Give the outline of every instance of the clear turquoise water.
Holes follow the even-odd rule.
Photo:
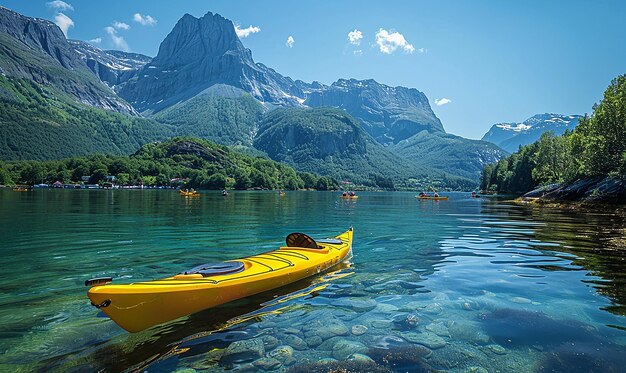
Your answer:
[[[224,199],[218,192],[206,192],[199,198],[183,198],[171,191],[36,190],[25,194],[0,189],[0,265],[2,275],[0,299],[0,370],[113,371],[146,368],[150,371],[171,371],[188,368],[200,371],[251,369],[250,361],[226,363],[218,358],[231,341],[262,338],[269,356],[277,343],[296,346],[291,360],[282,362],[278,370],[299,368],[306,372],[315,361],[360,352],[375,359],[385,347],[400,351],[396,366],[380,364],[394,371],[439,369],[453,372],[508,371],[623,371],[626,353],[626,277],[625,224],[622,212],[581,212],[519,206],[492,198],[470,199],[468,194],[452,193],[450,201],[417,201],[412,193],[362,193],[358,201],[341,201],[331,192],[289,192],[282,198],[273,192],[234,192]],[[338,234],[350,226],[355,227],[352,264],[333,273],[209,310],[136,334],[128,334],[88,304],[84,279],[110,275],[119,283],[170,276],[198,264],[244,256],[278,247],[289,232],[300,231],[317,238]],[[333,324],[335,336],[322,335],[321,328]],[[354,325],[367,327],[365,334],[351,333]],[[411,348],[419,347],[424,356],[418,359]]]

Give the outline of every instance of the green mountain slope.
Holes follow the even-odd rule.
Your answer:
[[[397,144],[389,146],[390,151],[410,161],[455,175],[477,181],[484,166],[495,162],[508,154],[497,146],[488,142],[468,139],[446,133],[430,133],[425,130]]]
[[[238,145],[251,146],[264,110],[263,106],[256,100],[247,94],[239,95],[239,97],[225,97],[212,93],[202,94],[182,103],[170,107],[151,117],[160,122],[173,126],[179,135],[191,136],[203,138],[225,145]]]
[[[17,159],[55,159],[92,153],[119,154],[128,154],[137,150],[142,144],[172,136],[173,132],[169,126],[145,119],[96,108],[75,102],[73,98],[51,87],[41,85],[27,79],[9,79],[0,75],[0,159],[8,160]]]
[[[276,109],[266,114],[260,126],[258,135],[253,143],[256,148],[265,152],[273,159],[289,163],[298,169],[328,175],[340,180],[350,181],[361,184],[386,188],[397,187],[422,187],[432,185],[440,185],[444,181],[448,186],[457,187],[471,184],[471,180],[455,177],[440,171],[414,164],[389,152],[366,133],[358,122],[344,111],[339,109],[323,107],[307,109]]]

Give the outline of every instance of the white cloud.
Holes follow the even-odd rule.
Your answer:
[[[348,33],[348,39],[351,44],[356,45],[360,45],[361,40],[363,37],[363,36],[362,32],[357,29],[355,29],[355,30]]]
[[[286,44],[287,47],[292,48],[295,42],[295,38],[294,40],[293,36],[289,36],[287,39]]]
[[[360,48],[359,50],[354,50],[353,53],[355,56],[362,56],[363,52]]]
[[[123,37],[118,35],[116,29],[112,26],[107,26],[104,30],[111,38],[113,45],[117,48],[127,52],[131,50]]]
[[[117,30],[126,30],[130,29],[130,25],[127,24],[123,22],[114,21],[112,24],[113,27]]]
[[[63,11],[71,10],[75,10],[74,9],[72,5],[60,0],[54,0],[56,1],[51,1],[47,3],[47,6],[51,8]]]
[[[135,13],[133,17],[133,20],[143,26],[152,26],[156,25],[157,21],[157,20],[149,15],[143,15],[139,13]]]
[[[238,37],[241,38],[245,38],[252,34],[260,32],[261,30],[258,26],[254,26],[250,25],[249,27],[242,29],[239,25],[235,25],[235,31]]]
[[[55,15],[54,19],[54,23],[60,28],[67,38],[68,29],[74,26],[74,24],[73,20],[64,14],[60,12]]]
[[[387,54],[391,54],[397,50],[398,48],[402,50],[407,53],[413,53],[415,50],[414,46],[407,42],[403,35],[398,32],[390,32],[384,29],[380,28],[376,34],[375,39],[376,43],[379,47],[380,52]]]
[[[442,106],[448,104],[452,102],[453,101],[447,98],[440,98],[442,99],[437,99],[435,100],[435,104],[438,106]]]
[[[102,38],[101,37],[98,37],[88,40],[89,43],[96,44],[100,44],[102,42]]]
[[[419,53],[426,54],[428,53],[428,49],[426,48],[419,48],[418,51]]]

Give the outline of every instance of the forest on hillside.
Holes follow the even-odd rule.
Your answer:
[[[494,164],[484,166],[481,180],[481,189],[495,192],[522,194],[540,186],[557,183],[567,183],[581,178],[602,176],[626,178],[626,75],[621,75],[613,80],[604,93],[603,99],[593,107],[593,115],[581,118],[579,124],[575,129],[560,136],[555,136],[551,133],[544,133],[538,142],[522,147],[518,151]]]
[[[233,150],[225,146],[198,139],[180,137],[160,143],[156,142],[147,144],[131,156],[120,156],[96,154],[49,161],[18,161],[0,162],[0,185],[50,183],[58,181],[62,183],[79,183],[88,177],[87,183],[95,184],[102,183],[110,176],[115,176],[115,183],[122,185],[172,186],[182,186],[198,188],[217,189],[229,188],[243,190],[251,188],[272,189],[288,189],[292,190],[305,188],[323,190],[338,189],[338,183],[331,178],[304,172],[297,172],[290,166],[264,158],[250,156]]]

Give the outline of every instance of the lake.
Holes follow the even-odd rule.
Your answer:
[[[37,190],[22,193],[0,188],[0,243],[2,276],[0,302],[0,371],[116,371],[147,369],[152,372],[266,370],[321,371],[344,366],[359,371],[424,371],[477,372],[623,371],[626,360],[626,240],[624,212],[585,212],[514,205],[501,198],[469,198],[469,193],[449,193],[449,201],[418,201],[410,192],[363,192],[357,201],[342,201],[332,192],[287,192],[284,198],[273,192],[233,192],[226,198],[216,191],[203,191],[200,198],[183,198],[172,190]],[[336,271],[186,317],[136,334],[127,333],[89,304],[84,280],[107,275],[122,283],[166,277],[206,262],[227,260],[277,248],[288,234],[297,230],[318,238],[332,236],[354,226],[353,259]],[[243,347],[238,359],[227,359],[223,352],[233,342]]]

